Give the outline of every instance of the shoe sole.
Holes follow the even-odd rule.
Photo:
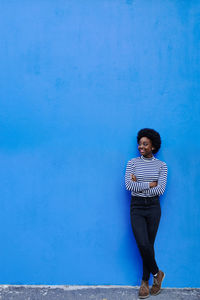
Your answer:
[[[150,295],[155,296],[158,295],[161,291],[161,287],[160,289],[156,294],[152,294]],[[164,275],[162,279],[161,283],[161,285],[165,277],[165,272]]]
[[[148,298],[150,295],[146,296],[138,296],[138,298],[143,299]]]

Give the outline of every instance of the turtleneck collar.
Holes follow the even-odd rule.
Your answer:
[[[142,155],[141,154],[141,159],[145,160],[146,161],[150,161],[155,160],[154,154],[151,158],[147,158]]]

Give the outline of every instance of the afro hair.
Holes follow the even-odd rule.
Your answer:
[[[161,141],[160,134],[156,131],[153,129],[146,128],[142,129],[138,132],[137,137],[137,141],[139,145],[139,142],[142,137],[146,137],[150,139],[152,143],[152,146],[156,149],[152,150],[152,153],[157,153],[160,148],[161,144]]]

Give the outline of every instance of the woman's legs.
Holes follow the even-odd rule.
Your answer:
[[[143,275],[142,279],[146,281],[149,280],[150,272],[155,275],[159,270],[155,258],[154,245],[156,234],[158,229],[161,213],[160,204],[156,205],[143,208],[131,208],[131,220],[133,232],[143,261]]]
[[[153,207],[149,209],[148,214],[146,218],[149,241],[152,246],[154,258],[155,260],[155,257],[154,244],[158,228],[160,220],[161,214],[160,204],[155,207]],[[147,274],[149,279],[150,275],[150,274],[148,269],[146,265],[143,264],[143,277],[144,275],[146,276]],[[154,272],[153,274],[155,274]]]

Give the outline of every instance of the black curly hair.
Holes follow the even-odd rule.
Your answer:
[[[159,133],[153,129],[148,128],[144,128],[140,130],[137,135],[137,141],[139,145],[139,141],[142,137],[146,137],[150,139],[152,143],[152,146],[156,149],[152,150],[152,153],[157,153],[160,148],[161,144],[161,138]]]

